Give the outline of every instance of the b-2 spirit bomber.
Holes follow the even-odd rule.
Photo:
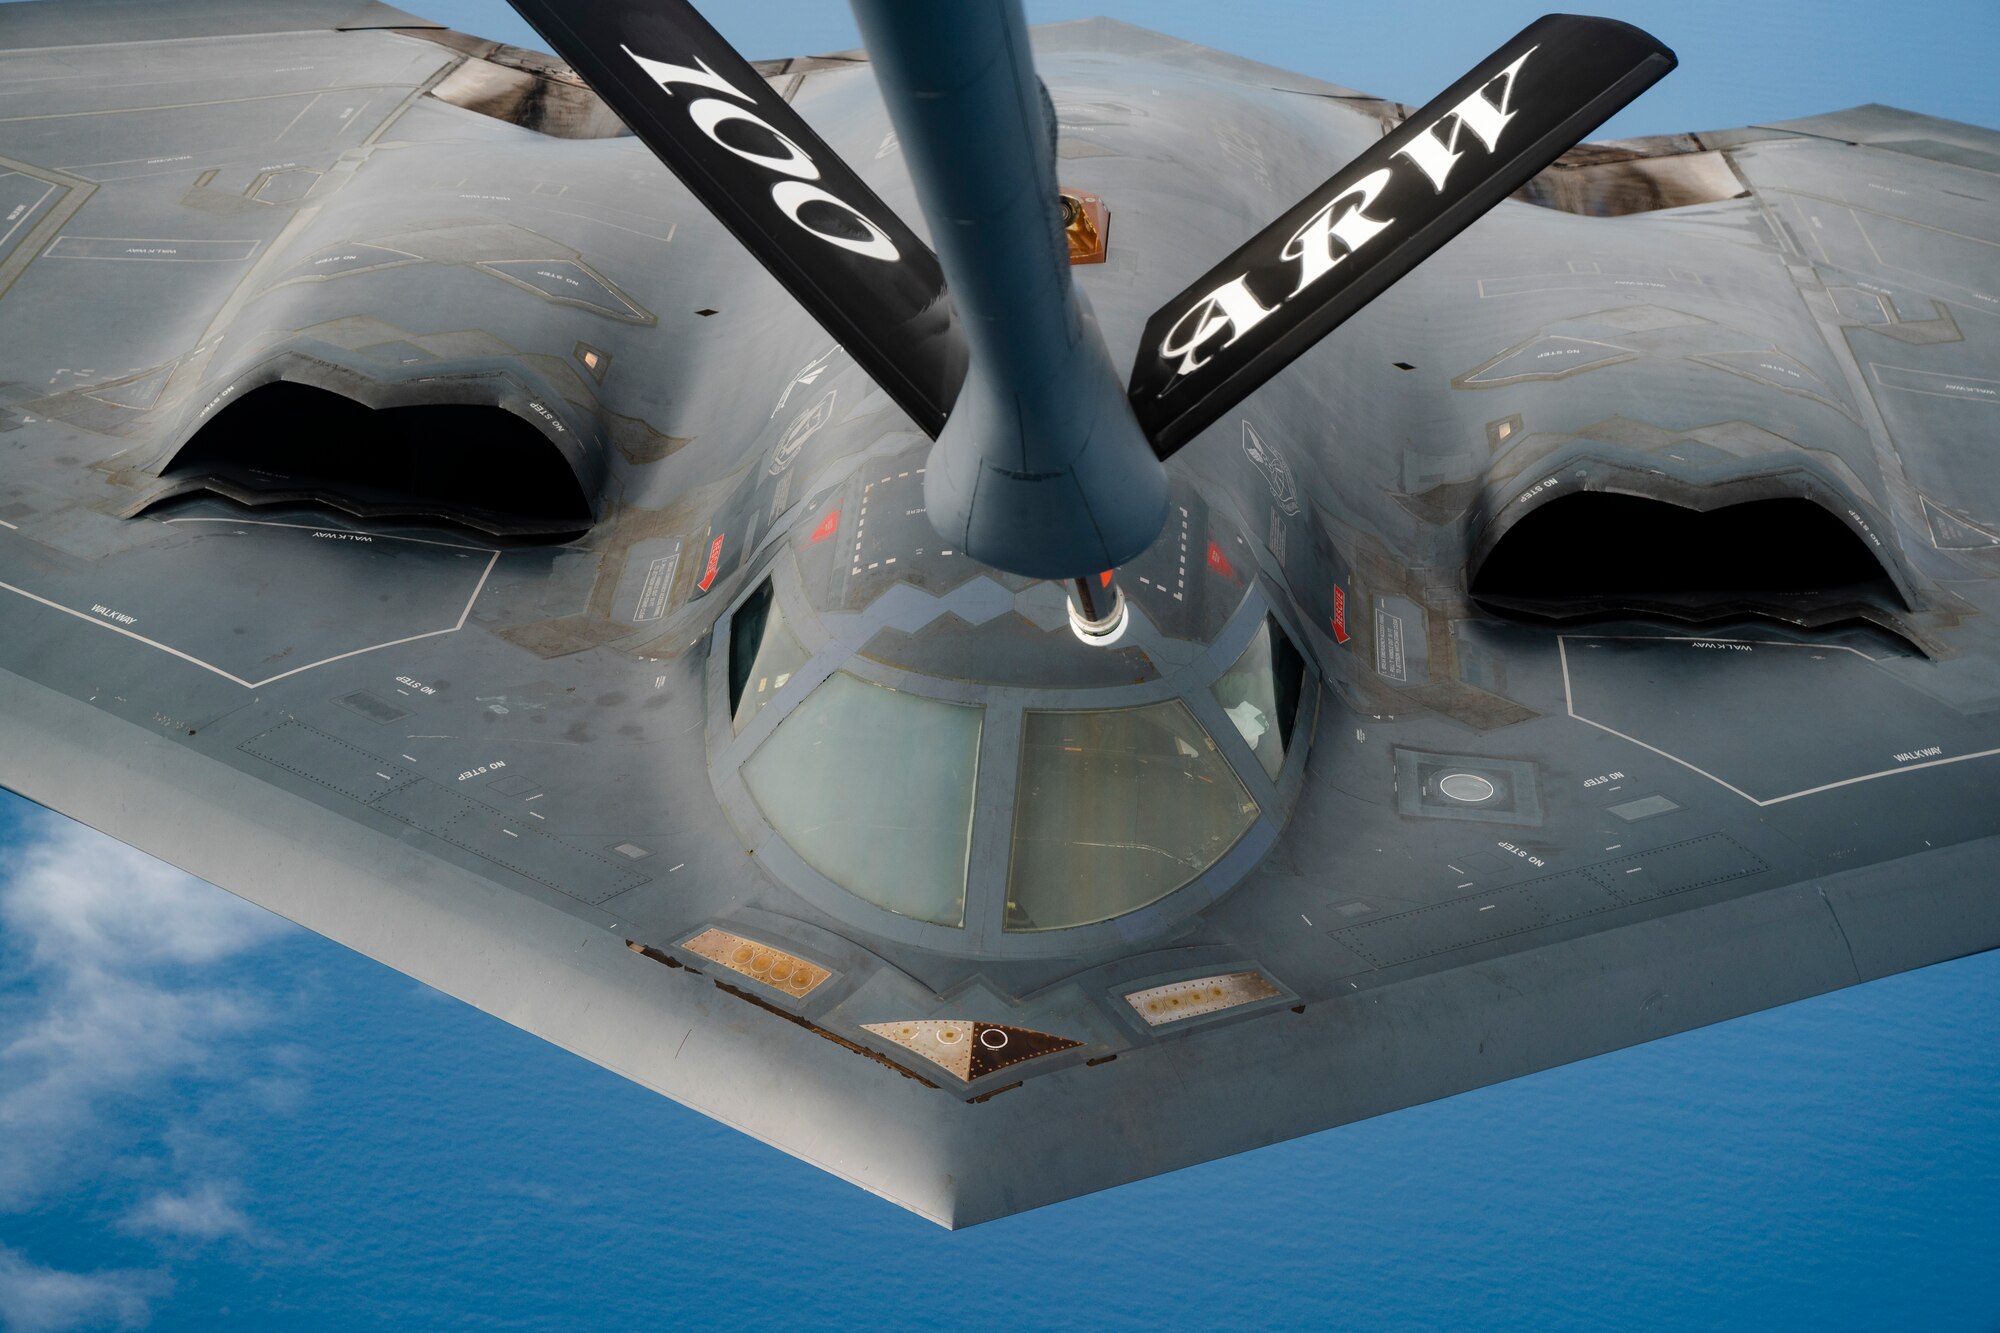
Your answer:
[[[1418,109],[1102,20],[1027,30],[1016,0],[854,0],[866,51],[748,64],[682,0],[516,0],[561,59],[476,39],[362,0],[61,0],[0,10],[0,782],[945,1225],[966,1225],[2000,944],[2000,465],[2000,134],[1878,106],[1746,129],[1582,142],[1675,63],[1667,47],[1627,24],[1556,14],[1509,39]]]

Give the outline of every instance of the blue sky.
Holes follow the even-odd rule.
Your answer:
[[[1607,124],[1599,137],[1702,130],[1804,116],[1874,101],[2000,129],[2000,84],[1993,67],[2000,45],[2000,5],[1988,0],[1922,0],[1907,5],[1864,0],[1622,0],[1577,8],[1643,26],[1676,50],[1682,64],[1672,75]],[[1427,101],[1530,20],[1560,6],[1514,0],[1432,0],[1366,4],[1319,0],[1024,0],[1031,24],[1102,15],[1412,104]],[[741,52],[753,59],[849,49],[860,44],[850,11],[841,0],[735,0],[703,6],[703,12]],[[408,1],[403,8],[493,39],[538,46],[535,35],[501,0]]]
[[[0,1328],[315,1329],[477,1327],[1078,1326],[1636,1328],[1710,1327],[2000,1329],[2000,954],[1964,960],[952,1235],[117,844],[0,794]],[[1838,2],[1815,5],[1655,4],[1608,7],[1676,45],[1684,66],[1609,128],[1638,133],[1749,123],[1875,100],[2000,126],[2000,96],[1987,64],[2000,45],[2000,4],[1892,7]],[[1035,22],[1099,11],[1392,97],[1421,102],[1537,12],[1517,5],[1109,4],[1029,4]],[[753,58],[852,46],[852,18],[831,0],[740,0],[712,17]],[[503,5],[410,5],[484,36],[529,41]]]

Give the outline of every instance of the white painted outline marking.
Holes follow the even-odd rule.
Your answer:
[[[43,203],[62,186],[51,185],[48,189],[23,213],[5,233],[0,233],[0,248],[4,248],[7,242],[19,228],[35,216]]]
[[[1991,549],[1986,546],[1962,547],[1943,547],[1937,545],[1936,530],[1931,521],[1931,514],[1938,514],[1951,522],[1990,539],[1992,545],[2000,545],[2000,535],[1958,516],[1929,500],[1927,496],[1919,493],[1920,504],[1924,511],[1927,525],[1931,530],[1934,549],[1958,551]]]
[[[0,118],[0,124],[33,121],[152,113],[263,101],[272,101],[305,96],[323,96],[328,93],[390,88],[405,90],[407,85],[370,84],[346,85],[318,90],[304,89],[286,92],[155,106],[121,107],[37,114]],[[151,86],[150,82],[115,86]]]
[[[190,238],[110,237],[74,235],[66,233],[56,236],[38,257],[49,260],[67,260],[93,262],[155,262],[178,263],[247,263],[256,258],[264,242],[262,238]],[[247,245],[251,248],[242,255],[208,259],[189,257],[126,254],[116,255],[55,254],[55,248],[65,242],[111,241],[153,246],[172,245]]]
[[[1794,648],[1823,649],[1832,648],[1850,652],[1871,662],[1878,660],[1851,647],[1802,643],[1791,641],[1740,640],[1718,636],[1558,635],[1558,642],[1567,716],[1615,736],[1692,771],[1761,808],[1888,776],[2000,755],[2000,748],[1996,748],[1873,772],[1762,800],[1688,761],[1575,712],[1566,649],[1567,639],[1607,641],[1614,640],[1694,643],[1698,642],[1741,643]]]
[[[1569,335],[1538,334],[1503,351],[1457,381],[1468,387],[1487,388],[1502,387],[1529,381],[1551,381],[1568,377],[1586,370],[1637,358],[1642,355],[1639,350],[1598,340]],[[1580,344],[1604,349],[1612,355],[1565,365],[1560,369],[1522,372],[1491,379],[1482,378],[1487,372],[1516,357],[1540,343],[1554,341]]]
[[[499,550],[431,540],[376,534],[357,534],[402,541],[488,553],[490,557],[456,624],[447,629],[435,630],[334,655],[258,681],[248,681],[192,655],[82,611],[78,611],[8,583],[0,582],[0,589],[146,645],[253,691],[312,669],[390,647],[457,632],[463,628],[500,555]],[[183,518],[166,522],[211,522],[300,529],[310,531],[345,531],[328,525],[306,525],[221,518]]]
[[[317,93],[273,139],[273,144],[280,140],[324,97],[325,93]]]
[[[1909,385],[1889,383],[1883,379],[1880,372],[1887,370],[1931,380],[1956,381],[2000,387],[2000,381],[1978,376],[1940,372],[1869,362],[1868,367],[1873,372],[1876,384],[1885,390],[1928,396],[1941,397],[1983,405],[2000,405],[2000,396],[1991,390],[1954,391],[1948,388],[1942,390],[1917,388]]]
[[[353,535],[444,547],[474,552],[500,554],[494,549],[432,539],[423,539],[392,534],[354,532],[331,524],[303,524],[221,517],[178,517],[162,520],[168,524],[195,523],[230,524],[242,526],[261,526],[308,531],[353,532]]]

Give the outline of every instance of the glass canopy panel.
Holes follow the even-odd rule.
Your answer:
[[[937,701],[879,686],[842,672],[833,674],[788,714],[740,770],[746,785],[771,825],[806,863],[858,897],[890,912],[939,925],[962,926],[982,709]]]
[[[1282,772],[1296,719],[1303,684],[1304,660],[1274,620],[1268,617],[1237,661],[1212,684],[1211,692],[1274,782]]]
[[[1049,930],[1104,920],[1147,906],[1189,882],[1220,858],[1254,823],[1259,809],[1211,739],[1183,702],[1177,699],[1143,707],[1091,712],[1031,712],[1025,713],[1005,926],[1010,931]]]
[[[730,694],[733,732],[738,734],[808,660],[808,654],[786,625],[775,602],[771,581],[767,579],[739,606],[730,621]]]

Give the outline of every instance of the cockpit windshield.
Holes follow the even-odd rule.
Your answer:
[[[771,825],[809,866],[869,903],[915,920],[954,927],[963,925],[966,881],[983,708],[925,698],[836,672],[796,706],[741,768],[743,780]]]
[[[1189,882],[1220,858],[1255,822],[1259,809],[1215,743],[1180,699],[1116,710],[1025,712],[1005,921],[1008,931],[1052,930],[1103,920],[1149,905]]]

